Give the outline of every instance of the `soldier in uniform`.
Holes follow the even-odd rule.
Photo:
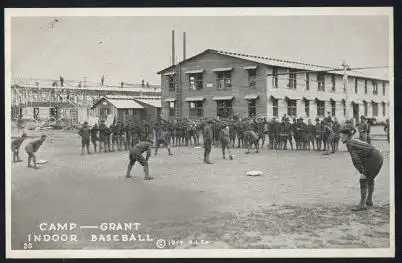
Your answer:
[[[238,147],[236,148],[244,147],[244,130],[242,121],[239,119],[236,123],[236,134],[238,142]]]
[[[115,152],[115,144],[120,152],[119,139],[118,141],[120,131],[118,125],[116,123],[112,123],[114,124],[110,125],[110,129],[112,134],[112,152]]]
[[[333,126],[332,128],[334,133],[334,137],[333,142],[335,152],[338,151],[339,143],[340,138],[339,135],[341,128],[339,123],[336,117],[335,116],[333,122]]]
[[[281,136],[282,128],[282,122],[280,122],[275,118],[273,122],[274,130],[275,145],[275,149],[281,150],[282,148],[282,140]]]
[[[88,154],[92,154],[91,153],[89,149],[90,141],[90,129],[86,120],[79,131],[79,135],[81,136],[81,155],[85,154],[84,153],[84,149],[86,146],[87,152]]]
[[[105,139],[106,144],[105,149],[107,146],[108,152],[111,152],[111,147],[110,149],[111,141],[111,136],[112,132],[110,128],[111,127],[106,126],[105,133],[106,137],[106,141]]]
[[[315,129],[316,143],[317,147],[317,151],[321,151],[322,142],[323,138],[323,128],[320,121],[318,117],[314,120],[316,121]]]
[[[282,135],[283,143],[284,150],[287,150],[287,141],[289,141],[291,148],[291,150],[293,150],[292,135],[292,126],[289,122],[289,118],[286,117],[285,120],[284,124],[283,122],[283,127],[281,135]]]
[[[129,158],[129,163],[126,175],[126,178],[131,178],[130,173],[132,168],[137,161],[144,167],[144,171],[145,175],[144,180],[150,180],[154,178],[149,176],[149,166],[148,161],[151,155],[151,146],[153,145],[153,141],[148,139],[143,140],[145,141],[141,141],[134,146],[134,147],[130,149]],[[146,156],[144,159],[143,153],[146,152]]]
[[[274,118],[267,122],[267,130],[269,142],[269,146],[268,144],[269,149],[274,149],[275,145],[274,140],[275,136],[274,129],[274,122],[276,119],[277,118],[273,117]]]
[[[99,129],[97,124],[96,124],[91,128],[90,132],[91,136],[91,140],[93,144],[95,154],[97,151],[97,141],[99,140],[98,135]]]
[[[263,148],[265,143],[265,122],[263,118],[256,118],[254,122],[255,122],[255,130],[257,135],[259,139],[260,142],[260,140],[262,141],[261,148]]]
[[[133,147],[139,142],[138,138],[137,129],[139,126],[136,127],[135,123],[132,123],[131,125],[130,132],[131,140],[130,138],[131,146],[132,147]]]
[[[360,122],[358,127],[359,135],[359,139],[362,141],[367,142],[368,140],[368,133],[369,127],[366,118],[363,116],[361,116],[361,122]]]
[[[104,121],[105,120],[101,120],[99,127],[99,143],[100,141],[99,145],[99,149],[101,152],[102,148],[104,148],[104,152],[107,152],[108,146],[107,146],[108,144],[107,137],[106,133],[107,127]]]
[[[126,123],[125,127],[124,125],[124,130],[126,138],[126,141],[127,149],[129,149],[131,145],[130,127],[131,123]]]
[[[46,135],[42,135],[40,139],[29,143],[25,146],[25,151],[27,152],[28,156],[28,162],[27,167],[32,167],[31,164],[31,159],[32,159],[34,164],[33,168],[35,169],[39,169],[39,167],[37,167],[35,154],[39,148],[43,143],[46,139]]]
[[[210,157],[211,149],[212,145],[213,133],[211,126],[212,122],[211,120],[208,120],[205,124],[203,128],[203,132],[204,150],[204,163],[211,164],[213,163],[211,162],[210,161]]]
[[[303,118],[301,118],[302,126],[302,148],[303,150],[307,150],[311,147],[307,147],[308,128],[308,125],[307,124],[303,122]]]
[[[23,133],[21,137],[13,140],[11,143],[11,147],[13,154],[13,161],[14,163],[23,161],[19,158],[19,151],[20,147],[23,142],[27,137],[27,134],[25,133]]]
[[[232,146],[233,149],[235,147],[236,135],[236,127],[235,120],[232,120],[229,125],[229,135],[230,143]]]
[[[234,160],[233,159],[230,149],[230,130],[229,126],[227,126],[221,130],[220,139],[220,141],[222,149],[223,159],[226,159],[225,151],[227,148],[227,152],[228,150],[230,160]]]
[[[128,148],[127,142],[126,139],[126,133],[125,128],[123,123],[119,123],[119,127],[118,132],[119,130],[119,135],[118,139],[119,145],[120,150],[127,150]]]
[[[326,140],[326,153],[323,154],[325,155],[329,155],[330,153],[330,149],[331,147],[332,151],[331,153],[335,153],[334,143],[335,135],[330,122],[328,119],[325,119],[321,122],[323,122],[324,132],[324,137]]]
[[[296,145],[296,150],[300,150],[302,149],[302,145],[303,129],[302,120],[300,117],[298,120],[294,119],[295,128],[294,131],[294,137]]]
[[[315,127],[312,123],[310,119],[308,119],[307,132],[306,139],[307,149],[310,150],[310,143],[312,144],[313,148],[314,151],[315,149],[315,145],[316,131]]]
[[[352,139],[352,132],[349,128],[344,128],[340,131],[342,143],[345,143],[347,148],[350,153],[352,160],[354,166],[361,175],[360,180],[360,189],[361,197],[360,204],[354,209],[351,211],[358,211],[365,210],[369,207],[373,207],[373,203],[372,199],[374,190],[374,180],[379,173],[382,167],[384,158],[380,151],[373,146],[367,143],[358,140]]]
[[[160,146],[160,144],[164,145],[167,148],[169,156],[170,155],[174,155],[171,153],[170,144],[168,140],[169,132],[165,129],[158,133],[156,138],[157,138],[156,142],[155,151],[154,155],[156,156],[158,151],[158,149]]]

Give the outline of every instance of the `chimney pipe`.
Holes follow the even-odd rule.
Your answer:
[[[174,30],[172,30],[172,65],[175,65],[175,47],[174,34]]]
[[[186,32],[183,32],[183,60],[187,59],[186,58]]]

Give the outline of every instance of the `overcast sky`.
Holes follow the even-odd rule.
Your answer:
[[[113,85],[123,81],[127,83],[140,83],[142,79],[153,84],[160,84],[160,79],[156,72],[170,65],[171,45],[171,30],[175,29],[176,39],[176,56],[182,60],[182,32],[187,32],[187,58],[208,48],[297,61],[337,67],[345,60],[351,67],[372,66],[383,66],[389,64],[389,33],[388,16],[294,16],[278,17],[260,16],[258,17],[59,17],[59,21],[52,28],[49,24],[53,18],[49,17],[12,18],[11,46],[11,64],[13,77],[56,79],[61,75],[67,80],[81,80],[85,75],[89,81],[99,81],[101,75],[105,73],[105,84]],[[359,71],[385,76],[386,70]]]

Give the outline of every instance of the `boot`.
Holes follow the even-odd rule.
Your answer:
[[[368,180],[366,179],[360,179],[360,183],[361,199],[360,204],[355,208],[351,210],[355,212],[359,211],[366,210],[367,210],[366,202],[367,198],[368,188]]]
[[[171,152],[170,148],[168,148],[168,153],[169,155],[173,155]]]
[[[154,178],[149,176],[149,171],[148,166],[144,166],[144,171],[145,175],[144,180],[151,180]]]
[[[366,204],[368,207],[372,207],[373,206],[372,195],[373,197],[374,187],[374,180],[369,180],[368,183],[368,193],[367,197]]]
[[[223,159],[227,159],[226,158],[224,150],[222,153],[223,155]]]
[[[209,154],[206,159],[206,164],[214,164],[210,161],[209,156]]]

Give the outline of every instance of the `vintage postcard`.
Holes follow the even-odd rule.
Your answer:
[[[395,253],[393,65],[393,7],[359,8],[235,8],[51,9],[5,9],[6,204],[7,240],[7,258],[32,258],[243,257],[394,257]]]

